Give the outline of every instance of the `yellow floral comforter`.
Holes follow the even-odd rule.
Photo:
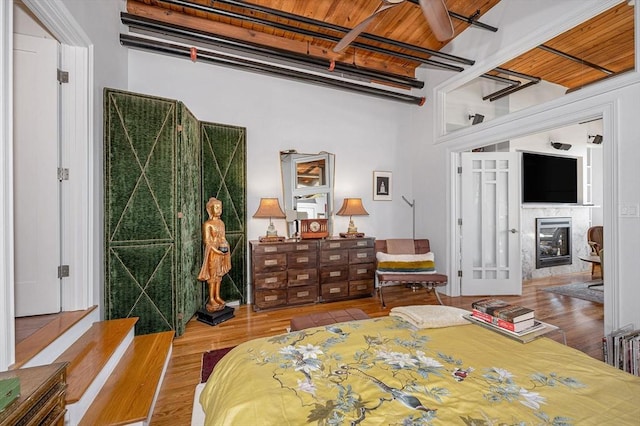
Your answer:
[[[418,330],[395,316],[368,320],[348,322],[258,339],[237,346],[217,364],[200,397],[208,425],[559,425],[640,425],[640,378],[615,369],[580,352],[543,337],[525,345],[475,325]]]

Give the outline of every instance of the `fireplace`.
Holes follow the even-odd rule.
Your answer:
[[[548,218],[536,218],[536,243],[537,247],[536,254],[536,269],[562,265],[568,265],[572,264],[571,233],[571,217],[550,217]]]

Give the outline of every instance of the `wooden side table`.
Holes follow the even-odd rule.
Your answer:
[[[66,368],[68,363],[64,362],[35,367],[12,370],[0,373],[0,379],[18,377],[20,381],[20,396],[3,410],[0,414],[0,426],[21,424],[30,425],[55,425],[64,426],[65,407],[66,379]]]

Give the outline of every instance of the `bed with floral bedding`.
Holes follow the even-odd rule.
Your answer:
[[[640,378],[618,370],[571,348],[546,338],[523,344],[474,324],[435,328],[418,328],[399,317],[390,316],[308,329],[255,340],[237,346],[217,364],[200,397],[207,425],[359,425],[640,425]]]

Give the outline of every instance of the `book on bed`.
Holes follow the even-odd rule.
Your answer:
[[[506,321],[514,323],[534,318],[535,314],[534,310],[520,305],[512,304],[496,298],[484,298],[471,303],[474,310],[488,314]]]

